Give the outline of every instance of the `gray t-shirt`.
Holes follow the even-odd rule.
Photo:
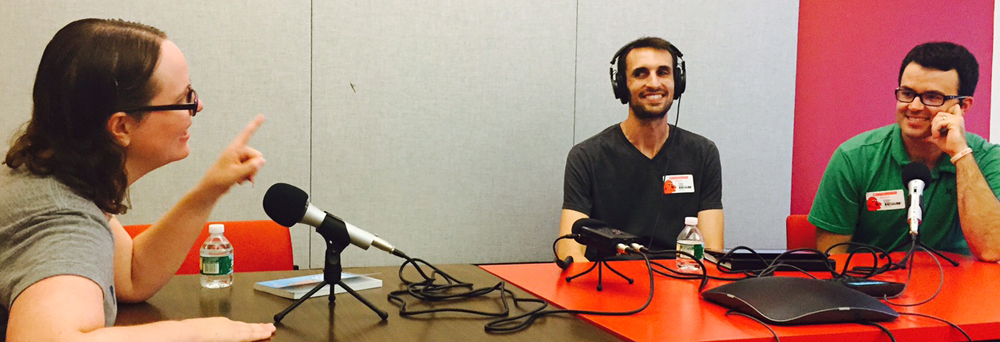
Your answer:
[[[13,170],[5,165],[0,165],[0,266],[0,342],[5,340],[10,308],[19,294],[31,285],[46,278],[58,275],[77,275],[94,281],[104,292],[105,326],[113,326],[117,312],[113,274],[114,238],[106,217],[92,201],[78,195],[70,188],[52,177],[39,177],[27,172]]]

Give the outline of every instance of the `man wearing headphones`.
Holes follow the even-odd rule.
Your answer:
[[[904,167],[912,162],[925,164],[930,170],[930,180],[922,191],[923,213],[918,235],[921,242],[937,250],[972,255],[981,260],[994,262],[1000,259],[1000,205],[997,196],[1000,191],[1000,147],[975,134],[966,132],[964,117],[972,105],[979,72],[978,62],[966,48],[950,42],[932,42],[916,46],[905,56],[899,71],[899,87],[895,90],[896,108],[896,123],[863,133],[843,143],[835,150],[821,181],[808,220],[817,227],[817,246],[822,251],[834,246],[832,252],[846,252],[849,248],[842,243],[852,242],[876,246],[890,251],[909,247],[911,240],[907,221],[906,204],[909,199],[902,177]]]
[[[652,250],[672,250],[676,248],[676,239],[683,227],[685,217],[698,217],[706,248],[721,250],[723,245],[722,176],[718,150],[713,142],[701,136],[668,124],[666,114],[675,99],[679,99],[685,88],[685,70],[682,55],[676,47],[661,38],[645,37],[632,42],[621,48],[612,59],[611,77],[615,96],[630,107],[627,119],[574,146],[567,157],[564,186],[564,200],[560,226],[560,236],[571,234],[573,223],[582,218],[591,218],[607,222],[609,226],[640,237],[641,243]],[[573,262],[587,262],[595,257],[595,251],[586,250],[584,246],[569,240],[560,240],[557,256],[561,261],[571,256]]]

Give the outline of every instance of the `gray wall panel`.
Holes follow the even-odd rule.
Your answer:
[[[550,245],[558,226],[563,162],[572,142],[573,73],[575,5],[572,1],[535,2],[531,1],[495,2],[488,5],[464,1],[409,2],[338,1],[314,3],[313,203],[391,241],[403,250],[436,263],[531,261],[551,258]],[[349,266],[399,263],[384,253],[351,249],[346,254]],[[322,264],[322,248],[315,234],[312,266]]]
[[[46,1],[6,0],[0,18],[0,66],[1,147],[6,151],[8,136],[30,116],[30,89],[43,47],[59,27],[82,17],[119,17],[151,24],[167,31],[188,58],[193,82],[207,108],[194,120],[191,157],[147,175],[132,188],[133,211],[121,218],[126,223],[151,223],[191,188],[220,152],[257,112],[269,119],[251,142],[269,159],[255,186],[237,187],[220,202],[211,220],[267,219],[259,206],[265,190],[275,182],[289,182],[310,191],[313,203],[387,239],[409,253],[437,263],[548,261],[561,207],[564,161],[570,146],[625,118],[627,110],[612,97],[607,74],[611,54],[625,43],[642,35],[659,35],[676,43],[688,57],[689,89],[683,100],[680,125],[716,141],[722,154],[728,246],[782,247],[784,219],[788,211],[798,2],[638,1],[625,6],[613,1],[550,1],[474,2],[446,0],[413,3],[405,1],[232,1],[169,3],[120,1]],[[296,264],[321,268],[324,248],[320,237],[302,224],[292,228]],[[390,265],[399,261],[383,253],[349,248],[345,256],[347,265]]]
[[[628,109],[614,98],[608,76],[609,62],[616,51],[626,43],[643,36],[659,36],[676,44],[684,55],[688,69],[688,86],[681,102],[680,126],[713,140],[720,150],[723,173],[723,197],[726,219],[726,246],[784,247],[784,222],[789,207],[798,5],[797,1],[748,2],[731,0],[702,2],[680,1],[632,1],[626,8],[616,1],[580,1],[575,142],[579,142],[626,118]],[[676,116],[678,102],[667,115],[672,124]]]

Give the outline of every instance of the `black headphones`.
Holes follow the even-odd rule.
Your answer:
[[[630,98],[630,93],[627,84],[627,72],[618,72],[626,69],[626,63],[625,58],[629,52],[633,49],[636,42],[632,42],[627,44],[617,51],[611,60],[610,77],[615,97],[620,100],[622,104],[628,103]],[[674,77],[674,92],[673,99],[679,99],[686,88],[686,69],[682,53],[672,44],[668,42],[667,50],[673,57]]]

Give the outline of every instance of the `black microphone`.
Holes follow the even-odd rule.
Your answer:
[[[579,243],[596,250],[598,254],[605,257],[620,254],[619,245],[623,245],[627,246],[638,241],[638,237],[628,233],[612,228],[606,223],[599,220],[588,218],[585,218],[575,221],[572,227],[572,233],[576,236],[575,240]]]
[[[930,182],[931,176],[929,168],[922,163],[916,162],[912,162],[903,167],[902,172],[902,178],[905,185],[906,183],[910,197],[910,201],[909,208],[907,212],[907,220],[910,227],[910,235],[915,237],[918,233],[918,227],[922,220],[921,198],[924,188]]]
[[[297,223],[301,223],[316,227],[318,232],[327,237],[323,232],[328,231],[346,231],[351,244],[366,250],[372,246],[408,260],[408,256],[384,240],[343,220],[336,216],[321,210],[310,204],[306,192],[294,186],[284,183],[276,183],[267,190],[263,200],[263,208],[267,215],[274,221],[283,226],[290,227]]]
[[[590,248],[592,248],[602,255],[607,256],[613,255],[617,253],[617,244],[612,243],[611,239],[601,237],[613,234],[600,234],[596,232],[600,230],[607,232],[613,228],[609,228],[607,223],[596,219],[586,218],[581,218],[573,223],[571,233],[575,241]],[[569,256],[564,259],[560,259],[557,257],[555,261],[558,267],[566,270],[574,261],[573,256]],[[626,233],[618,231],[619,233],[626,234]]]

